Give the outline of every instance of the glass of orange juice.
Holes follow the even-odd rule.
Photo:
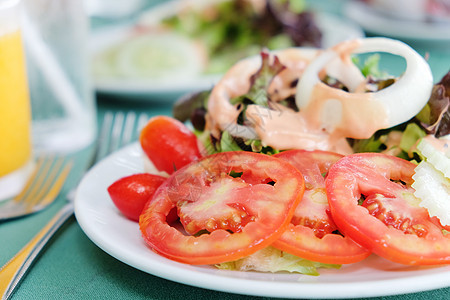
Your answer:
[[[0,200],[8,198],[19,192],[28,176],[32,168],[31,116],[31,113],[26,71],[24,52],[21,34],[20,20],[21,6],[20,0],[0,0]]]

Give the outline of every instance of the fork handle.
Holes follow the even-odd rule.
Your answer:
[[[0,269],[0,293],[1,299],[7,299],[13,294],[14,290],[29,268],[37,256],[49,240],[54,234],[74,212],[73,203],[67,203],[33,238],[6,264]]]

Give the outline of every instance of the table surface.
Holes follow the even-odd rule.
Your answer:
[[[156,277],[133,268],[115,259],[96,246],[84,233],[76,221],[75,217],[71,217],[50,241],[14,294],[12,299],[104,299],[109,298],[132,299],[249,299],[269,299],[269,298],[246,296],[214,291],[188,286]],[[0,224],[0,265],[4,264],[33,237],[66,201],[66,195],[79,181],[86,168],[91,149],[87,149],[74,155],[77,163],[61,193],[55,203],[42,212],[26,217]],[[98,120],[100,120],[106,110],[146,112],[149,116],[158,115],[170,115],[172,102],[150,101],[140,102],[130,101],[126,98],[114,98],[103,95],[97,95]],[[450,48],[446,47],[430,47],[423,45],[414,45],[420,54],[427,55],[436,80],[440,79],[450,68]],[[419,293],[381,297],[372,299],[398,300],[415,299],[450,299],[450,288],[445,288]],[[317,2],[321,9],[334,10],[339,9],[338,1]],[[331,5],[323,5],[327,2]]]

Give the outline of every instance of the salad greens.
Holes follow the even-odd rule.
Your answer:
[[[433,134],[437,137],[441,137],[450,134],[450,71],[442,78],[440,82],[433,87],[432,93],[429,102],[424,108],[416,117],[420,122],[420,123],[425,129],[427,133]]]
[[[231,1],[217,1],[204,9],[186,10],[178,14],[163,20],[162,25],[177,33],[197,40],[205,46],[208,54],[209,62],[206,73],[221,73],[225,71],[233,64],[241,58],[257,54],[263,46],[272,49],[285,48],[295,46],[309,46],[320,47],[322,34],[315,23],[313,14],[305,10],[306,6],[304,0],[261,0],[257,1],[243,0],[233,0]]]
[[[265,107],[270,107],[270,98],[267,89],[270,84],[275,76],[285,69],[285,66],[281,64],[277,56],[271,64],[269,57],[269,53],[262,51],[261,54],[262,60],[262,64],[260,68],[256,73],[251,76],[250,81],[250,90],[245,94],[236,98],[232,99],[232,104],[248,104],[250,103]]]
[[[356,152],[380,152],[387,151],[399,157],[409,160],[421,161],[421,157],[417,154],[416,146],[418,140],[428,134],[433,135],[438,138],[450,134],[450,71],[438,83],[434,85],[431,95],[427,104],[415,117],[408,121],[393,128],[381,130],[375,133],[371,138],[364,140],[353,140],[353,147]],[[398,143],[392,143],[392,136],[397,135]]]
[[[225,72],[236,62],[242,58],[257,54],[262,48],[277,49],[295,46],[307,46],[320,47],[322,35],[315,22],[314,14],[306,10],[305,0],[207,0],[187,2],[179,0],[181,8],[151,26],[135,26],[132,31],[107,47],[103,47],[94,55],[92,70],[95,77],[101,79],[107,78],[162,79],[179,80],[209,74],[220,74]]]
[[[435,85],[428,103],[420,113],[409,121],[394,127],[377,131],[373,136],[367,139],[347,139],[355,152],[385,152],[409,160],[415,160],[419,162],[421,159],[416,150],[416,145],[418,140],[428,134],[433,134],[438,137],[450,134],[450,71],[440,82]],[[220,137],[214,137],[208,132],[204,130],[205,118],[207,111],[207,103],[210,91],[202,91],[181,99],[174,105],[173,112],[174,117],[184,122],[190,120],[194,127],[199,138],[205,146],[209,154],[218,152],[240,150],[274,154],[280,152],[276,149],[263,146],[260,140],[245,140],[233,136],[231,132],[223,131]],[[267,52],[261,51],[262,63],[261,68],[250,78],[251,86],[248,93],[230,100],[232,103],[240,106],[241,113],[238,119],[238,124],[243,125],[251,121],[243,118],[247,105],[255,104],[276,110],[279,104],[294,110],[298,111],[295,101],[295,95],[291,95],[282,101],[275,104],[271,99],[267,89],[275,76],[285,68],[276,58],[271,64]],[[374,54],[361,63],[356,57],[354,61],[366,78],[365,91],[370,92],[380,90],[394,83],[395,79],[380,71],[378,66],[380,57]],[[328,85],[342,89],[347,90],[345,86],[334,78],[328,76],[323,80]]]
[[[378,78],[380,78],[386,75],[386,73],[379,70],[379,66],[380,56],[379,54],[373,54],[368,57],[362,64],[358,56],[353,56],[352,60],[354,64],[358,66],[361,72],[365,77],[372,76]]]
[[[283,271],[292,272],[296,272],[307,275],[318,276],[319,274],[317,270],[319,268],[328,268],[339,269],[342,265],[331,264],[327,264],[310,261],[269,246],[250,255],[235,261],[227,262],[216,265],[216,268],[230,270],[249,271],[251,270],[263,272],[278,272]]]
[[[246,140],[237,137],[233,137],[231,133],[225,130],[221,134],[219,140],[212,136],[208,131],[204,131],[204,119],[207,109],[207,100],[209,96],[209,92],[202,91],[197,93],[191,94],[186,97],[181,98],[174,106],[173,111],[173,116],[183,122],[190,120],[193,125],[198,137],[205,147],[208,154],[210,154],[227,151],[250,151],[268,154],[274,154],[280,151],[271,147],[263,146],[260,140]],[[262,50],[261,54],[262,60],[262,64],[259,70],[250,78],[251,84],[249,92],[245,94],[232,99],[231,102],[238,105],[242,108],[241,114],[238,118],[238,123],[242,125],[252,121],[244,118],[245,112],[248,105],[253,104],[276,109],[274,102],[272,102],[268,93],[268,88],[274,77],[278,74],[285,68],[276,57],[271,64],[268,52]],[[281,105],[291,106],[295,106],[294,95],[291,98],[281,102]]]

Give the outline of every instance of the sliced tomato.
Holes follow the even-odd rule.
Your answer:
[[[340,231],[349,236],[354,240],[380,256],[395,262],[412,265],[450,264],[450,235],[445,235],[442,226],[431,219],[426,209],[419,206],[419,200],[413,194],[414,190],[410,187],[416,165],[405,160],[392,156],[376,153],[363,153],[346,156],[333,165],[326,180],[326,187],[332,216]]]
[[[363,260],[370,255],[370,251],[362,247],[346,236],[341,235],[337,230],[336,226],[329,213],[329,207],[325,187],[325,177],[331,166],[343,156],[337,153],[322,151],[290,150],[275,155],[275,157],[289,162],[303,174],[305,181],[305,190],[304,195],[294,214],[288,228],[279,239],[274,242],[273,246],[279,249],[300,257],[321,263],[340,264],[352,263]]]
[[[143,173],[135,174],[121,178],[110,185],[107,190],[113,202],[122,214],[131,219],[137,221],[146,203],[153,195],[157,189],[167,178],[158,175]]]
[[[193,161],[198,159],[202,156],[199,149],[199,144],[196,136],[181,122],[173,118],[166,116],[157,116],[150,119],[146,125],[141,131],[140,138],[140,143],[143,150],[148,157],[159,171],[164,171],[169,174]]]
[[[157,191],[154,197],[147,204],[140,218],[140,228],[145,240],[154,251],[173,260],[191,264],[215,264],[235,260],[251,254],[271,244],[281,235],[288,225],[296,207],[304,192],[304,182],[302,174],[294,167],[288,163],[267,155],[241,151],[237,152],[225,152],[206,157],[175,172]],[[173,207],[177,207],[183,230],[167,224],[166,216]]]

